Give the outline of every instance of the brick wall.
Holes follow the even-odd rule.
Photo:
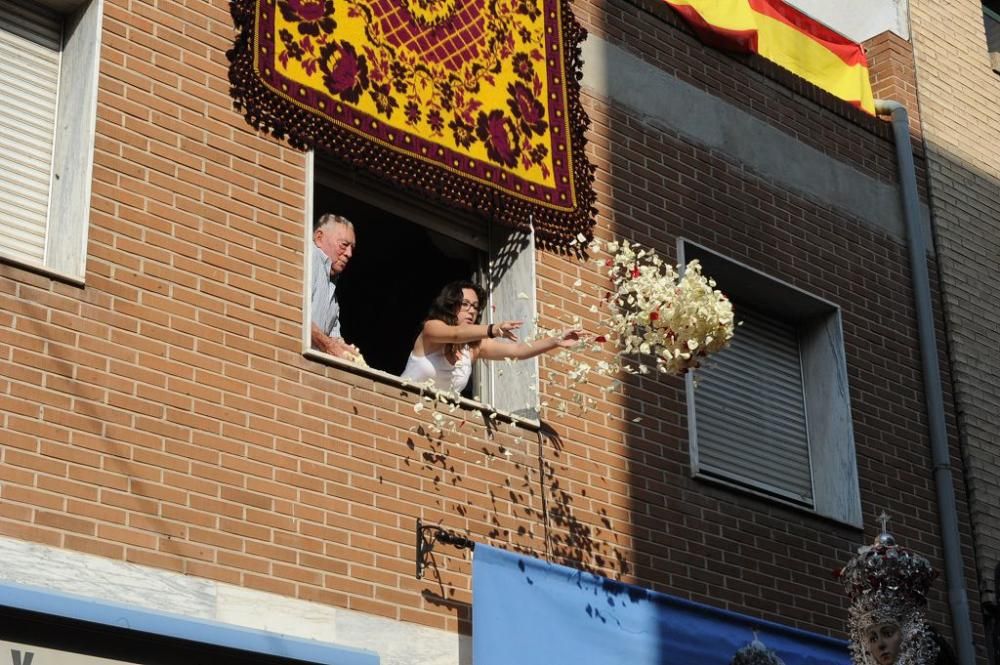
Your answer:
[[[305,160],[301,154],[251,131],[229,105],[224,53],[233,34],[225,2],[106,2],[93,205],[86,288],[78,288],[0,263],[0,397],[5,438],[0,445],[0,533],[450,630],[468,630],[469,563],[462,555],[441,547],[430,581],[413,579],[413,530],[416,517],[467,533],[476,540],[516,548],[700,601],[825,633],[842,635],[847,602],[830,572],[874,534],[871,516],[885,508],[901,541],[941,562],[905,247],[832,207],[790,193],[719,152],[712,152],[591,94],[583,99],[593,121],[589,151],[598,168],[599,236],[627,236],[673,256],[676,238],[682,235],[842,306],[863,507],[868,527],[864,533],[773,503],[689,478],[683,385],[676,379],[638,378],[582,415],[545,414],[545,433],[485,419],[475,410],[444,412],[455,429],[437,437],[427,413],[413,411],[419,396],[363,375],[303,358],[301,351]],[[578,6],[587,28],[884,183],[896,180],[891,140],[879,123],[755,59],[734,58],[704,48],[661,9],[618,2]],[[604,288],[592,265],[549,254],[537,255],[541,325],[554,326],[575,314],[586,319]],[[566,366],[544,359],[542,392],[550,398],[564,391]],[[933,619],[947,626],[943,584],[932,595]],[[964,531],[968,531],[963,480],[956,477]]]
[[[874,98],[898,101],[906,107],[910,121],[911,132],[914,138],[914,149],[917,154],[922,155],[923,148],[916,82],[914,67],[912,46],[909,41],[890,31],[886,31],[868,40],[864,45],[869,66],[869,72]]]
[[[980,589],[985,600],[997,603],[993,587],[994,570],[1000,560],[1000,472],[996,446],[1000,432],[995,415],[1000,407],[1000,360],[995,352],[1000,328],[1000,285],[995,268],[1000,242],[1000,76],[992,69],[987,49],[980,3],[947,3],[911,2],[912,29],[924,135],[928,158],[936,247],[938,254],[955,380],[955,389],[974,527]]]

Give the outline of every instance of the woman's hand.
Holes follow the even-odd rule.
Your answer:
[[[563,330],[559,337],[555,338],[557,339],[556,346],[562,348],[570,348],[577,345],[581,340],[586,339],[581,328],[571,327]]]
[[[517,338],[516,332],[521,326],[523,322],[521,321],[503,321],[498,323],[493,324],[494,337],[506,339],[517,342]]]
[[[525,360],[553,350],[559,348],[572,348],[587,337],[580,328],[571,327],[563,330],[559,336],[548,336],[529,342],[513,344],[498,343],[494,340],[484,340],[480,346],[477,358],[485,360],[499,360],[506,359]],[[492,325],[496,337],[503,337],[507,339],[517,341],[514,331],[520,327],[522,322],[518,321],[507,321]]]

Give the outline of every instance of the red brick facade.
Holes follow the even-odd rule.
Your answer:
[[[843,638],[847,601],[831,572],[876,531],[874,515],[886,509],[899,541],[926,554],[939,569],[941,550],[906,249],[904,243],[829,204],[788,189],[721,151],[708,149],[584,87],[584,103],[592,119],[589,153],[597,167],[598,237],[631,237],[674,258],[677,237],[689,239],[841,306],[865,528],[863,532],[765,499],[690,478],[684,385],[677,379],[629,378],[623,390],[576,417],[543,412],[547,433],[502,423],[489,435],[482,412],[459,409],[456,431],[434,437],[412,391],[302,356],[306,156],[254,132],[230,106],[225,52],[234,34],[225,2],[106,0],[86,285],[80,288],[6,264],[0,265],[0,534],[454,631],[469,631],[470,565],[462,554],[441,549],[427,580],[414,579],[414,524],[418,517],[470,536],[724,608]],[[880,183],[896,183],[895,157],[888,127],[754,58],[734,57],[703,47],[664,8],[616,2],[576,4],[579,18],[592,33]],[[548,327],[578,315],[586,322],[603,286],[593,264],[541,252],[537,257],[539,314]],[[544,358],[541,393],[552,397],[565,383],[565,365]],[[949,633],[944,585],[939,580],[931,598],[932,618]],[[963,478],[955,473],[962,529],[969,529]],[[977,580],[970,555],[965,569],[971,593]],[[954,415],[944,367],[949,427]],[[972,622],[982,625],[975,599]]]

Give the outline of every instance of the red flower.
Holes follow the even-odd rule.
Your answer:
[[[444,120],[437,109],[431,109],[427,115],[427,121],[434,135],[441,135],[444,125]]]
[[[659,319],[659,313],[658,311],[654,311],[650,313],[650,321],[655,321]]]
[[[632,279],[636,279],[640,277],[641,273],[640,269],[638,267],[634,267],[631,272]]]
[[[595,342],[600,343],[605,343],[607,340],[606,336],[602,335],[600,335],[595,338]]]
[[[606,267],[610,267],[614,264],[613,263],[612,259],[608,258],[610,259],[606,259],[605,264]]]

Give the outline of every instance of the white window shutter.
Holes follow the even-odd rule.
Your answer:
[[[491,289],[491,308],[488,321],[493,322],[508,320],[520,320],[524,323],[518,333],[519,339],[531,339],[536,333],[535,318],[536,308],[535,285],[535,249],[533,233],[508,230],[493,224],[491,231],[489,277]],[[538,419],[538,357],[531,359],[511,362],[497,361],[488,363],[486,374],[491,404],[498,410],[533,420]]]
[[[4,0],[0,5],[0,85],[4,98],[0,108],[0,220],[0,253],[20,261],[41,265],[44,259],[59,81],[62,22],[61,17],[38,3],[21,0]]]
[[[770,493],[809,506],[813,504],[813,488],[800,353],[796,327],[768,317],[749,309],[737,307],[737,320],[742,320],[730,347],[715,357],[699,375],[695,391],[696,469],[698,473],[720,478]]]

